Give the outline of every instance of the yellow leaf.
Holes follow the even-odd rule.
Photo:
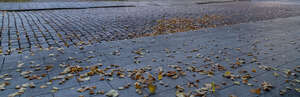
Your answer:
[[[231,72],[227,71],[228,72],[224,72],[226,73],[222,76],[227,77],[229,77],[227,78],[231,77]]]
[[[279,75],[279,74],[275,72],[272,74],[276,77],[280,76]]]
[[[62,37],[63,36],[59,33],[57,33],[58,37]]]
[[[163,76],[164,75],[160,72],[158,75],[158,80],[162,80]]]
[[[215,91],[215,87],[216,87],[214,82],[211,83],[212,89],[213,94]]]
[[[152,85],[154,84],[149,84],[148,87],[150,93],[153,94],[154,94],[156,90],[156,86]]]

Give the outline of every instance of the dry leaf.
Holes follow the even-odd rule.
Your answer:
[[[6,84],[5,83],[1,83],[0,86],[0,91],[6,90],[5,89]]]
[[[8,81],[13,79],[12,78],[4,78],[4,81]]]
[[[176,92],[176,97],[186,97],[185,94],[186,93],[180,92]]]
[[[53,87],[51,91],[52,92],[57,92],[59,89],[60,88],[54,87]]]
[[[41,89],[46,88],[48,87],[45,85],[41,85],[40,88],[43,88]]]
[[[135,85],[136,90],[137,89],[141,89],[142,87],[139,82],[136,82]]]
[[[279,74],[275,72],[272,74],[276,77],[280,76],[279,75]]]
[[[214,82],[211,83],[212,88],[212,92],[215,93],[215,89],[216,87]]]
[[[300,88],[295,88],[296,91],[300,93]]]
[[[261,92],[261,88],[256,88],[258,89],[251,89],[250,92],[253,93],[258,94],[258,96]]]
[[[264,81],[261,85],[264,91],[268,91],[272,89],[274,87],[269,83],[265,82]]]
[[[280,95],[284,95],[286,92],[286,90],[280,90]]]
[[[119,95],[118,91],[116,90],[112,90],[108,91],[105,95],[109,97],[118,97]]]
[[[163,76],[162,72],[161,74],[160,72],[158,75],[158,80],[162,80]]]
[[[236,85],[240,85],[240,82],[239,81],[235,81],[234,84]]]
[[[252,69],[252,72],[256,72],[256,69]]]
[[[156,92],[156,86],[152,84],[149,84],[148,87],[150,93],[153,94]]]
[[[231,72],[227,71],[228,72],[225,72],[223,76],[227,78],[230,78],[231,76]]]
[[[237,97],[237,96],[232,94],[230,95],[228,96],[230,97]]]

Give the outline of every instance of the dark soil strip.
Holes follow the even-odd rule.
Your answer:
[[[48,8],[34,9],[19,9],[5,10],[0,10],[1,11],[13,12],[24,11],[35,11],[50,10],[60,10],[75,9],[85,9],[100,8],[113,8],[128,7],[137,7],[133,5],[118,5],[116,6],[102,6],[88,7],[83,7],[75,8],[77,7],[69,8]]]

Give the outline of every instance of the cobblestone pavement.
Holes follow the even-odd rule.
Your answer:
[[[212,97],[298,97],[299,93],[299,58],[300,52],[299,37],[300,7],[297,3],[267,2],[234,2],[221,4],[195,4],[165,5],[164,3],[155,5],[140,3],[140,6],[132,7],[123,7],[78,9],[19,11],[0,11],[0,24],[1,51],[0,62],[0,97],[67,97],[103,97],[110,94],[109,92],[120,97],[140,97],[144,96],[157,97],[184,97],[184,95],[192,95]],[[159,31],[170,31],[162,28],[182,28],[172,24],[178,22],[189,25],[193,19],[200,20],[200,25],[193,25],[191,29],[179,29],[175,31],[180,33],[167,35],[138,38],[138,37]],[[169,24],[160,25],[162,21],[172,22]],[[183,26],[186,28],[191,26]]]
[[[300,15],[300,7],[296,4],[287,4],[264,2],[233,2],[235,3],[216,4],[200,5],[196,4],[187,6],[186,5],[168,6],[126,7],[128,8],[104,8],[88,9],[66,10],[55,10],[33,11],[16,11],[18,12],[4,11],[0,12],[1,49],[0,52],[4,54],[21,53],[24,51],[54,47],[61,47],[78,46],[84,44],[98,43],[102,41],[121,40],[126,39],[145,34],[154,32],[153,28],[158,24],[157,20],[166,20],[176,18],[182,19],[197,18],[208,16],[217,16],[222,18],[219,20],[201,20],[204,21],[210,21],[195,26],[199,26],[202,28],[229,25],[246,22],[251,22],[276,18],[281,18]]]
[[[35,50],[31,53],[27,52],[20,54],[14,54],[5,56],[1,56],[0,83],[0,96],[33,97],[100,97],[111,94],[121,97],[139,97],[143,96],[158,97],[186,97],[182,95],[205,95],[209,97],[297,97],[299,94],[299,63],[300,47],[299,43],[300,39],[299,28],[300,16],[295,17],[284,18],[265,21],[239,24],[234,25],[166,35],[157,36],[107,42],[92,44],[79,47],[74,46],[67,48],[65,47],[39,50]],[[5,13],[19,15],[22,17],[35,17],[32,13]],[[48,12],[46,20],[53,14]],[[46,13],[36,13],[38,17]],[[155,86],[156,92],[152,91]]]
[[[3,11],[7,10],[8,11],[17,11],[44,10],[48,10],[67,9],[81,9],[94,8],[113,7],[117,7],[136,6],[166,6],[183,5],[187,5],[199,3],[205,4],[208,3],[217,3],[232,2],[235,0],[184,0],[186,1],[178,0],[163,0],[165,1],[157,0],[124,0],[126,1],[118,0],[58,0],[60,1],[55,0],[31,1],[19,3],[17,2],[1,2],[1,0],[0,1],[0,10]]]

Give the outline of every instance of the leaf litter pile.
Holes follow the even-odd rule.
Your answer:
[[[206,28],[214,28],[218,26],[219,25],[226,25],[224,22],[224,18],[223,16],[213,15],[204,15],[204,16],[196,18],[186,18],[180,17],[168,18],[162,19],[155,21],[155,25],[151,26],[150,29],[151,29],[151,33],[147,33],[140,35],[136,35],[136,33],[133,33],[128,36],[133,37],[138,37],[151,36],[155,36],[165,34],[181,32],[193,31]],[[146,27],[145,29],[147,29]]]

